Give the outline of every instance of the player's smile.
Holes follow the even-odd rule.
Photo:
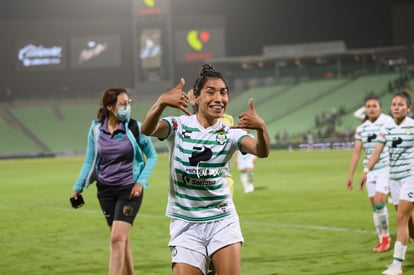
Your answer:
[[[223,110],[224,112],[224,105],[222,104],[212,104],[208,106],[209,109],[215,112],[220,112],[220,114]]]

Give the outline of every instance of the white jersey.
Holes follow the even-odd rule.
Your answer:
[[[191,222],[207,222],[220,219],[228,216],[237,215],[230,191],[227,185],[227,177],[232,156],[239,148],[241,139],[249,134],[240,129],[234,129],[220,121],[206,129],[199,123],[195,115],[189,116],[177,116],[164,117],[163,120],[169,124],[170,130],[167,138],[170,157],[170,171],[169,194],[166,215],[170,217],[181,219]]]
[[[384,114],[380,114],[380,116],[373,122],[367,120],[363,123],[357,127],[355,134],[355,140],[362,142],[365,154],[364,161],[363,159],[363,164],[366,165],[374,150],[380,133],[380,129],[386,124],[394,123],[393,119],[389,116]],[[385,146],[379,158],[379,159],[375,165],[371,170],[377,170],[389,166],[389,154],[387,146]]]
[[[389,148],[390,162],[390,179],[398,181],[409,176],[414,175],[414,121],[412,118],[406,117],[400,125],[396,125],[394,122],[386,124],[381,130],[381,132],[378,141],[385,145]]]
[[[237,155],[237,165],[239,170],[249,169],[249,168],[253,169],[254,167],[254,163],[256,156],[253,155],[248,153],[242,154],[244,153],[239,152]]]

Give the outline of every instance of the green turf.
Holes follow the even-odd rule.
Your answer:
[[[255,192],[244,195],[237,170],[233,167],[235,182],[234,198],[239,214],[245,241],[242,251],[242,274],[248,275],[317,274],[380,274],[392,258],[392,251],[376,254],[371,251],[377,240],[372,223],[372,212],[365,192],[349,191],[345,187],[351,151],[316,151],[312,152],[296,151],[273,151],[268,159],[258,159],[255,171]],[[5,160],[0,161],[0,209],[1,213],[0,232],[0,274],[107,274],[109,247],[109,232],[99,208],[96,196],[96,187],[92,186],[84,192],[86,204],[82,209],[74,210],[70,208],[68,198],[71,194],[71,188],[81,166],[82,157],[72,158],[56,158]],[[167,248],[169,221],[164,215],[167,196],[167,156],[160,153],[158,164],[150,182],[151,188],[145,191],[144,202],[131,233],[132,250],[137,274],[171,274],[169,252]],[[409,246],[404,267],[405,274],[414,273],[414,250]],[[389,204],[392,238],[395,239],[395,212]],[[360,170],[355,177],[356,189]]]

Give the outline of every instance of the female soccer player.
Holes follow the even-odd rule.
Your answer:
[[[414,120],[408,117],[411,107],[411,100],[409,92],[405,90],[394,95],[392,99],[391,110],[394,122],[385,125],[381,130],[376,147],[363,172],[368,172],[373,168],[385,146],[388,146],[390,157],[390,180],[391,193],[394,203],[398,200],[397,219],[397,239],[394,245],[393,261],[382,274],[387,275],[397,275],[402,274],[402,263],[405,257],[409,236],[409,230],[408,226],[414,207]],[[362,178],[366,177],[366,173],[364,173]]]
[[[373,219],[377,234],[380,242],[373,248],[374,252],[382,252],[390,249],[391,240],[389,232],[389,225],[388,210],[386,206],[386,202],[389,191],[389,160],[388,149],[386,146],[382,151],[378,161],[373,168],[367,175],[366,185],[369,199],[373,208]],[[392,123],[392,117],[381,113],[381,104],[379,98],[375,96],[370,96],[365,99],[365,117],[362,124],[357,127],[355,134],[355,143],[350,165],[347,183],[347,189],[352,190],[352,185],[354,173],[363,149],[366,154],[362,164],[366,165],[374,150],[381,126],[387,123]],[[362,190],[365,182],[361,180],[360,190]]]
[[[147,113],[142,125],[142,133],[168,140],[170,157],[170,189],[166,214],[171,218],[170,227],[170,240],[169,244],[172,254],[172,266],[174,274],[199,275],[206,273],[211,258],[218,274],[240,275],[241,244],[243,240],[238,217],[227,182],[227,176],[233,154],[236,150],[267,158],[270,150],[269,138],[265,123],[255,111],[252,99],[248,102],[249,110],[240,114],[238,124],[232,127],[220,121],[228,105],[228,86],[222,75],[209,65],[204,65],[193,87],[197,112],[192,115],[187,109],[189,102],[188,96],[182,89],[185,83],[183,78],[175,88],[161,95]],[[163,117],[160,121],[161,114],[167,106],[180,109],[188,115]],[[257,133],[257,139],[242,130],[237,128],[255,129]]]

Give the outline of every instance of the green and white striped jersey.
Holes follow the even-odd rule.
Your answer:
[[[167,137],[170,160],[169,194],[166,215],[173,218],[177,218],[192,222],[208,222],[237,214],[227,182],[227,176],[229,172],[231,159],[235,151],[240,149],[240,140],[250,134],[240,129],[232,129],[227,125],[219,121],[214,125],[206,129],[199,123],[195,115],[189,116],[172,116],[162,118],[169,124],[170,130]]]
[[[394,123],[392,118],[389,115],[382,114],[373,122],[367,120],[356,128],[355,137],[355,141],[361,141],[364,149],[365,155],[363,162],[364,165],[366,165],[372,154],[376,146],[378,138],[380,134],[380,129],[386,124]],[[385,146],[381,154],[379,159],[375,165],[371,170],[377,170],[389,166],[389,155],[388,148],[389,147]]]
[[[414,174],[414,120],[408,117],[399,125],[396,125],[394,122],[387,124],[382,128],[378,141],[388,146],[390,157],[390,180],[399,180],[405,178]]]

